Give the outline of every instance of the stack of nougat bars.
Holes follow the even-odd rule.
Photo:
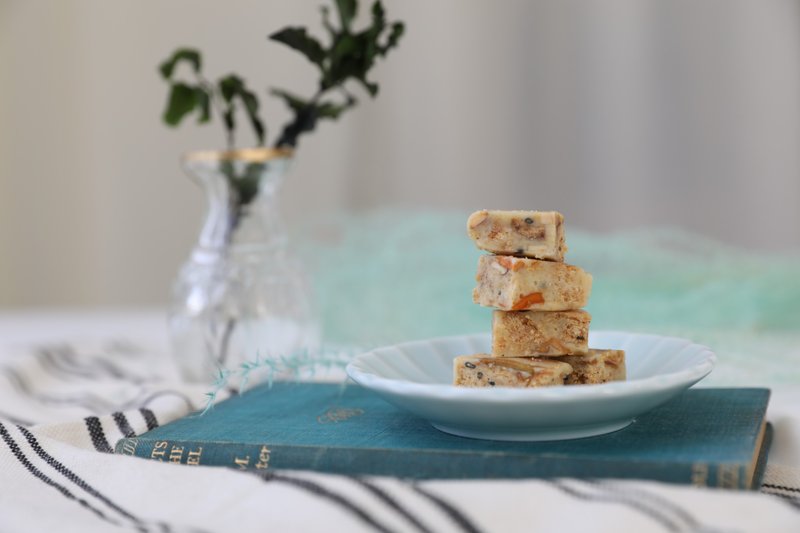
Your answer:
[[[472,214],[467,223],[468,234],[479,248],[491,253],[480,256],[473,299],[476,304],[494,308],[492,328],[492,354],[459,355],[454,362],[454,384],[469,387],[538,387],[560,385],[593,384],[625,380],[625,355],[623,350],[592,349],[588,346],[590,314],[582,309],[588,303],[593,277],[579,267],[564,263],[565,245],[563,216],[557,212],[481,210]]]

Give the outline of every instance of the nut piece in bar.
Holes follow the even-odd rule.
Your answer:
[[[457,356],[454,361],[454,385],[469,387],[516,387],[521,388],[563,385],[566,378],[572,369],[570,365],[557,360],[526,358],[494,358],[487,354]]]
[[[474,213],[469,217],[467,224],[468,235],[479,249],[502,255],[513,255],[552,261],[562,261],[567,250],[564,240],[564,232],[563,215],[557,212],[521,211],[482,210]]]
[[[566,385],[585,384],[597,384],[612,381],[624,381],[626,377],[625,352],[621,350],[590,349],[588,355],[569,355],[557,359],[568,363],[573,367],[573,371],[566,379]]]
[[[559,262],[545,261],[507,256],[488,255],[484,254],[478,260],[477,286],[473,291],[473,301],[483,306],[494,307],[507,311],[530,310],[557,311],[579,309],[587,304],[591,292],[592,276],[578,267]]]
[[[588,354],[588,334],[591,315],[584,310],[556,311],[507,311],[495,310],[493,314],[492,329],[492,356],[497,357],[556,356],[572,354]]]

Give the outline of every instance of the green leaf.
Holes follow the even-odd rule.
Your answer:
[[[167,106],[164,112],[163,117],[164,122],[173,127],[178,125],[184,117],[192,112],[198,104],[198,100],[196,88],[180,82],[171,85]]]
[[[402,22],[395,22],[392,26],[390,33],[388,37],[387,42],[382,48],[382,55],[384,55],[392,48],[396,47],[399,43],[400,38],[404,35],[405,27]]]
[[[313,37],[307,34],[305,28],[299,27],[287,27],[269,36],[269,39],[282,43],[302,53],[308,60],[321,67],[326,55],[326,53],[321,44]]]
[[[341,87],[340,89],[346,100],[345,104],[347,108],[355,107],[357,104],[357,99],[350,94],[344,87]]]
[[[235,129],[235,120],[234,116],[235,108],[235,99],[240,99],[257,139],[259,145],[264,145],[265,128],[258,115],[259,104],[257,96],[252,92],[247,89],[243,79],[233,74],[231,74],[220,79],[218,83],[219,90],[227,107],[223,113],[223,118],[230,137]]]
[[[380,0],[377,0],[372,7],[372,17],[373,21],[372,26],[373,29],[379,29],[378,34],[385,27],[386,23],[385,15],[385,11]]]
[[[349,32],[352,22],[356,15],[358,7],[357,4],[357,0],[336,0],[336,4],[340,19],[341,27],[344,32]]]
[[[183,48],[176,50],[170,58],[161,63],[159,70],[163,78],[167,80],[171,79],[173,73],[175,68],[179,62],[184,61],[190,63],[195,73],[199,73],[201,69],[202,63],[200,52],[194,49],[186,48]]]
[[[330,58],[328,69],[324,71],[321,83],[321,89],[326,90],[344,83],[347,79],[361,74],[364,70],[359,64],[358,58],[359,44],[357,37],[349,34],[340,34],[334,42],[330,51]]]
[[[358,80],[373,99],[378,94],[379,88],[378,84],[373,82],[369,82],[365,77],[359,77]]]
[[[234,108],[230,107],[224,111],[222,115],[224,124],[229,138],[231,138],[235,129]]]
[[[308,102],[301,98],[287,91],[280,89],[274,88],[269,92],[273,95],[283,99],[288,106],[296,113],[304,109],[308,106]]]
[[[231,74],[220,79],[218,83],[221,95],[226,103],[230,104],[235,96],[241,91],[244,86],[243,80],[239,77],[233,74]]]
[[[258,110],[259,106],[257,98],[252,92],[242,89],[240,95],[252,127],[255,133],[259,147],[264,144],[265,129],[263,124],[258,115]]]
[[[360,42],[363,49],[363,54],[360,60],[360,71],[365,74],[373,65],[376,57],[380,54],[381,50],[378,41],[379,33],[373,34],[372,30],[368,30],[359,35]]]
[[[318,104],[317,109],[317,114],[319,118],[324,118],[337,119],[340,115],[347,107],[343,105],[334,104],[329,102],[325,102]]]
[[[321,6],[320,8],[322,15],[322,23],[323,27],[327,30],[330,36],[333,37],[337,33],[335,28],[333,26],[330,21],[330,12],[328,6]]]
[[[331,51],[332,58],[337,59],[341,59],[356,54],[358,47],[358,41],[353,35],[341,35],[334,44]]]
[[[198,123],[200,124],[209,122],[211,117],[210,110],[210,105],[211,103],[210,96],[207,91],[200,87],[195,87],[195,96],[197,104],[196,104],[199,109]]]

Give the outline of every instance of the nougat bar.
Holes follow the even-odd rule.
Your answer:
[[[497,357],[556,356],[572,354],[588,354],[588,335],[591,316],[588,312],[581,310],[559,311],[509,311],[495,310],[493,314],[492,329],[492,356]]]
[[[573,371],[566,379],[566,384],[570,385],[579,384],[592,384],[605,383],[611,381],[624,381],[626,377],[625,352],[621,350],[590,349],[588,355],[569,355],[556,359],[572,365]]]
[[[494,358],[487,354],[457,356],[454,361],[454,385],[469,387],[538,387],[563,385],[567,376],[572,370],[571,366],[556,359],[514,358]]]
[[[468,235],[475,243],[478,248],[497,254],[521,256],[545,260],[563,261],[566,248],[564,234],[563,215],[557,212],[481,210],[474,213],[469,217],[467,224]]]
[[[473,291],[473,301],[483,306],[494,307],[504,310],[538,310],[553,311],[577,309],[586,306],[591,290],[592,276],[578,267],[559,262],[545,261],[507,256],[483,255],[478,260],[477,286]]]

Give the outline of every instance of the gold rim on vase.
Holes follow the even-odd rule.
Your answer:
[[[293,150],[289,148],[277,148],[260,147],[256,148],[250,148],[230,150],[204,150],[188,152],[183,157],[183,162],[198,162],[203,161],[208,162],[223,161],[265,162],[270,160],[291,158],[293,154]]]

